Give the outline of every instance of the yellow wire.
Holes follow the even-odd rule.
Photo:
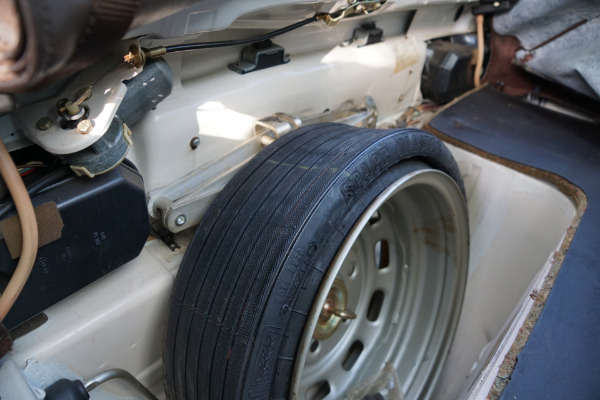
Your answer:
[[[22,290],[29,276],[35,261],[38,245],[38,231],[37,222],[32,203],[25,186],[9,153],[1,139],[0,140],[0,173],[13,199],[16,208],[22,231],[22,246],[20,259],[14,272],[6,288],[0,297],[0,322],[3,321],[15,302]]]
[[[484,55],[484,38],[483,31],[484,15],[476,15],[477,37],[477,57],[475,70],[474,75],[474,83],[475,87],[480,87],[481,83],[480,77],[481,79],[482,70]]]

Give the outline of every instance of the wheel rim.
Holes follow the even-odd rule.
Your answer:
[[[354,226],[334,259],[314,302],[301,341],[292,378],[291,398],[308,399],[337,399],[345,397],[370,381],[387,366],[396,372],[398,384],[406,398],[427,398],[433,387],[449,349],[458,319],[467,275],[468,245],[468,229],[466,207],[459,188],[449,176],[437,170],[423,169],[406,175],[392,184],[371,203]],[[340,319],[332,332],[330,323],[326,336],[319,334],[319,323],[324,324],[324,304],[331,303],[333,289],[340,291],[340,281],[346,292],[346,298],[335,303],[356,314],[356,320]],[[328,305],[325,309],[328,313],[334,306]]]

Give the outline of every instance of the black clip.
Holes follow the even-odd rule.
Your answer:
[[[283,64],[288,63],[290,60],[283,47],[275,44],[270,40],[265,40],[267,41],[258,42],[246,47],[242,51],[241,60],[237,63],[229,64],[228,66],[231,70],[240,74],[245,74],[251,72],[268,68]]]
[[[506,11],[510,10],[513,6],[518,0],[480,0],[480,5],[472,7],[472,14],[475,15],[488,14],[492,14],[498,12]]]
[[[379,43],[383,41],[383,29],[377,28],[374,22],[370,22],[361,25],[360,27],[355,29],[353,35],[352,43],[357,45],[357,47],[360,47],[369,45]]]

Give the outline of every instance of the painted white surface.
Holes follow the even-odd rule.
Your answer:
[[[352,46],[340,46],[297,55],[292,53],[290,63],[240,76],[224,67],[195,77],[193,69],[199,61],[196,54],[182,59],[181,85],[172,95],[132,128],[134,145],[128,156],[142,172],[147,192],[151,192],[176,180],[191,171],[212,162],[252,136],[255,123],[259,119],[282,111],[295,116],[315,116],[327,109],[335,110],[348,100],[360,107],[366,95],[372,96],[379,110],[379,121],[391,120],[414,102],[419,95],[420,73],[424,63],[426,46],[424,42],[398,35],[378,44],[359,48]],[[194,151],[188,144],[195,135],[200,137],[201,145]]]
[[[469,278],[462,312],[454,343],[449,355],[445,371],[440,379],[435,398],[450,399],[463,397],[486,363],[506,330],[516,316],[522,316],[516,327],[517,332],[527,313],[520,307],[532,305],[530,293],[541,286],[551,264],[552,259],[575,215],[576,210],[572,201],[552,186],[543,182],[455,147],[449,146],[458,164],[465,183],[470,220],[471,238]],[[481,395],[485,398],[493,381],[486,388],[482,386]]]

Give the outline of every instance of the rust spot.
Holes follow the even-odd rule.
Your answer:
[[[456,233],[456,228],[454,224],[454,219],[449,216],[443,216],[441,217],[445,230],[449,233]]]
[[[429,238],[425,238],[424,243],[424,244],[437,251],[444,254],[449,255],[449,254],[448,250],[444,247],[439,245],[437,242],[437,241],[432,240]]]
[[[439,238],[440,234],[440,232],[431,228],[427,227],[423,227],[422,230],[425,234],[432,237]]]
[[[520,59],[521,64],[522,63],[526,63],[533,59],[534,58],[534,54],[532,53],[528,53]]]

